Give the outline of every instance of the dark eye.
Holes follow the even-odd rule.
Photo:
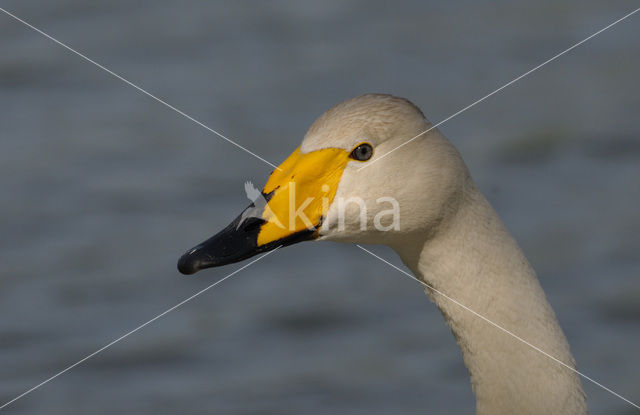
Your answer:
[[[372,157],[373,153],[373,149],[371,145],[367,143],[363,143],[354,148],[350,154],[350,158],[360,161],[364,161],[368,160]]]

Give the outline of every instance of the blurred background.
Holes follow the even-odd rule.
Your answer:
[[[248,179],[262,187],[271,168],[0,12],[0,404],[7,401],[241,266],[237,264],[187,277],[177,274],[175,261],[186,250],[223,227],[248,204],[242,185]],[[312,121],[332,104],[366,92],[391,93],[411,99],[436,123],[639,6],[637,1],[358,1],[101,1],[61,0],[42,2],[3,0],[1,6],[278,165],[297,146]],[[444,320],[416,283],[351,245],[305,242],[270,256],[6,408],[12,414],[126,413],[305,414],[472,413],[475,403],[459,350]],[[640,212],[640,87],[640,17],[639,13],[440,127],[461,152],[477,181],[531,260],[567,335],[580,370],[631,400],[640,401]],[[592,384],[583,383],[593,414],[632,414],[631,406]],[[376,252],[400,265],[391,249],[376,248]]]

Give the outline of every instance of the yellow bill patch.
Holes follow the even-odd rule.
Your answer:
[[[320,224],[335,196],[339,182],[345,167],[349,161],[349,153],[343,149],[331,148],[319,150],[303,154],[298,147],[271,175],[263,190],[264,195],[273,193],[262,215],[266,222],[261,228],[257,241],[258,246],[284,238],[297,232],[312,228]]]

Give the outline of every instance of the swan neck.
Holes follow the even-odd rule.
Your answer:
[[[455,214],[441,223],[435,232],[430,232],[423,239],[419,235],[393,247],[418,278],[451,299],[445,297],[430,289],[425,290],[440,310],[451,329],[461,350],[465,364],[469,371],[478,414],[529,413],[550,413],[579,414],[586,413],[586,404],[579,377],[575,373],[512,336],[493,326],[451,300],[458,302],[573,368],[575,364],[565,337],[531,266],[490,205],[474,185],[466,194]]]

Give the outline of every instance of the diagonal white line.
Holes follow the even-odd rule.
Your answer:
[[[367,164],[364,165],[357,170],[358,171],[366,168],[416,139],[471,108],[511,85],[560,57],[577,47],[636,13],[640,11],[640,7],[613,22],[563,51],[550,58],[526,72],[517,77],[490,93],[463,108],[441,121],[391,150]]]
[[[0,7],[1,11],[75,54],[110,74],[181,115],[278,170],[278,167],[178,109],[93,60],[4,9]],[[0,410],[6,407],[108,348],[167,314],[261,259],[280,248],[279,246],[272,251],[261,256],[221,279],[132,330],[68,367],[2,405]],[[539,348],[443,293],[361,246],[357,245],[362,250],[366,252],[440,295],[449,300],[523,343],[579,375],[638,409],[639,406],[586,375],[549,354]],[[358,170],[365,168],[414,140],[469,109],[565,54],[639,11],[638,8],[542,63],[460,110],[383,155]]]
[[[428,284],[422,281],[374,253],[359,245],[356,245],[357,247],[383,262],[405,275],[414,280],[443,297],[478,317],[521,342],[568,369],[572,371],[624,401],[638,409],[640,409],[639,405],[629,400],[586,375],[534,345],[494,322],[440,291]]]
[[[204,128],[237,147],[241,149],[274,168],[280,170],[277,166],[261,157],[239,144],[187,114],[135,84],[79,52],[20,18],[4,9],[0,8],[2,12],[30,28],[68,50],[120,80],[167,107],[193,122]]]
[[[246,268],[282,247],[283,246],[278,246],[273,250],[264,254],[212,284],[194,294],[139,326],[123,335],[71,365],[26,391],[0,406],[0,410],[1,410],[30,393],[79,365],[134,333],[188,302],[214,287]]]

